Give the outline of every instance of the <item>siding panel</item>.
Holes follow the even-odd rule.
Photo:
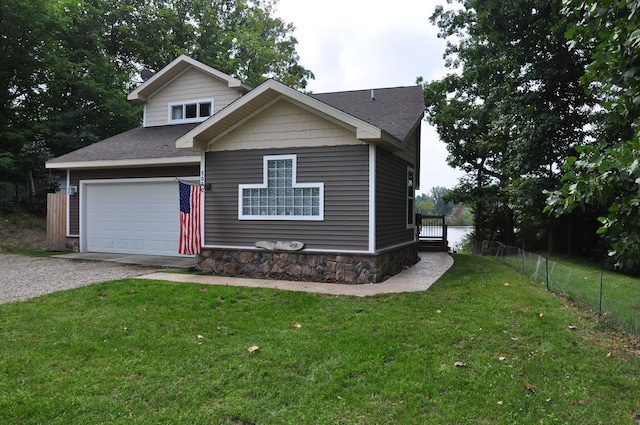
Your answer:
[[[209,151],[241,150],[249,149],[285,148],[328,146],[363,143],[355,138],[354,130],[345,128],[282,99],[281,100],[255,116],[241,126],[210,145]]]
[[[206,182],[212,184],[212,189],[205,193],[205,245],[212,246],[250,247],[258,240],[297,240],[305,243],[305,250],[345,250],[368,251],[368,145],[353,146],[288,149],[276,149],[212,152],[206,153]],[[297,182],[324,183],[324,221],[262,220],[238,220],[238,184],[262,184],[263,174],[263,155],[297,154]]]
[[[168,124],[168,103],[207,98],[214,98],[214,113],[219,111],[235,100],[240,97],[240,93],[237,91],[228,87],[226,83],[192,68],[178,77],[163,89],[156,93],[148,99],[146,111],[146,126],[159,126]]]
[[[414,240],[414,229],[406,229],[406,219],[407,215],[406,208],[406,175],[408,163],[388,152],[377,148],[376,163],[376,246],[378,250]]]

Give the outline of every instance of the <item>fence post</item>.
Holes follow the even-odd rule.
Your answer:
[[[602,308],[603,288],[603,272],[600,272],[600,283],[599,300],[598,317],[598,321],[600,321],[602,313]]]
[[[523,242],[523,247],[522,252],[523,254],[522,259],[523,257],[522,264],[522,274],[525,275],[526,275],[525,271],[526,253],[526,252],[524,248],[525,246]]]
[[[549,278],[548,260],[548,258],[545,258],[546,279],[546,286],[548,291],[550,291]]]

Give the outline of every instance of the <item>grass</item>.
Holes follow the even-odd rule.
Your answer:
[[[638,278],[606,270],[597,264],[591,264],[579,259],[568,259],[564,257],[553,257],[548,260],[549,280],[549,289],[575,302],[581,303],[596,313],[601,310],[601,320],[613,327],[624,329],[636,337],[640,336],[640,283]],[[546,282],[546,266],[544,260],[540,255],[528,253],[525,258],[525,274],[532,277],[541,282]],[[523,263],[522,257],[510,256],[502,258],[506,263],[511,265],[515,270],[521,272]],[[602,275],[602,304],[600,304],[600,283]]]
[[[575,308],[495,260],[458,254],[454,267],[427,292],[361,298],[324,296],[264,289],[207,286],[136,280],[114,281],[0,306],[0,423],[41,424],[423,424],[637,424],[640,412],[640,363],[638,342],[599,326],[587,312]]]

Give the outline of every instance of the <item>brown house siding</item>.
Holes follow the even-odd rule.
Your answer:
[[[368,251],[368,231],[369,209],[368,188],[368,145],[351,145],[347,146],[253,150],[211,152],[206,154],[206,183],[211,183],[211,189],[205,192],[205,246],[252,247],[256,241],[266,240],[297,241],[304,242],[306,250],[323,250]],[[324,183],[324,221],[264,220],[238,220],[238,184],[261,184],[263,179],[263,155],[297,154],[297,183]]]
[[[406,179],[407,167],[412,165],[387,151],[377,148],[376,157],[376,247],[378,251],[386,248],[414,241],[414,229],[406,229],[407,206],[406,189]]]
[[[72,170],[70,174],[70,185],[79,186],[80,180],[107,179],[143,178],[166,177],[173,177],[200,176],[200,165],[194,165],[192,166],[168,167],[136,168],[111,169],[109,170]],[[79,235],[79,195],[69,196],[69,235]]]

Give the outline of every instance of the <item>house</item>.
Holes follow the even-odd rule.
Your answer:
[[[203,251],[195,257],[197,267],[208,272],[268,276],[302,280],[365,283],[378,282],[418,261],[415,231],[414,194],[419,177],[420,125],[425,110],[421,87],[417,86],[306,95],[271,79],[254,88],[186,56],[181,56],[133,91],[128,99],[145,104],[142,126],[46,162],[46,167],[65,174],[68,190],[67,237],[78,251],[178,255],[178,179],[202,185]]]

